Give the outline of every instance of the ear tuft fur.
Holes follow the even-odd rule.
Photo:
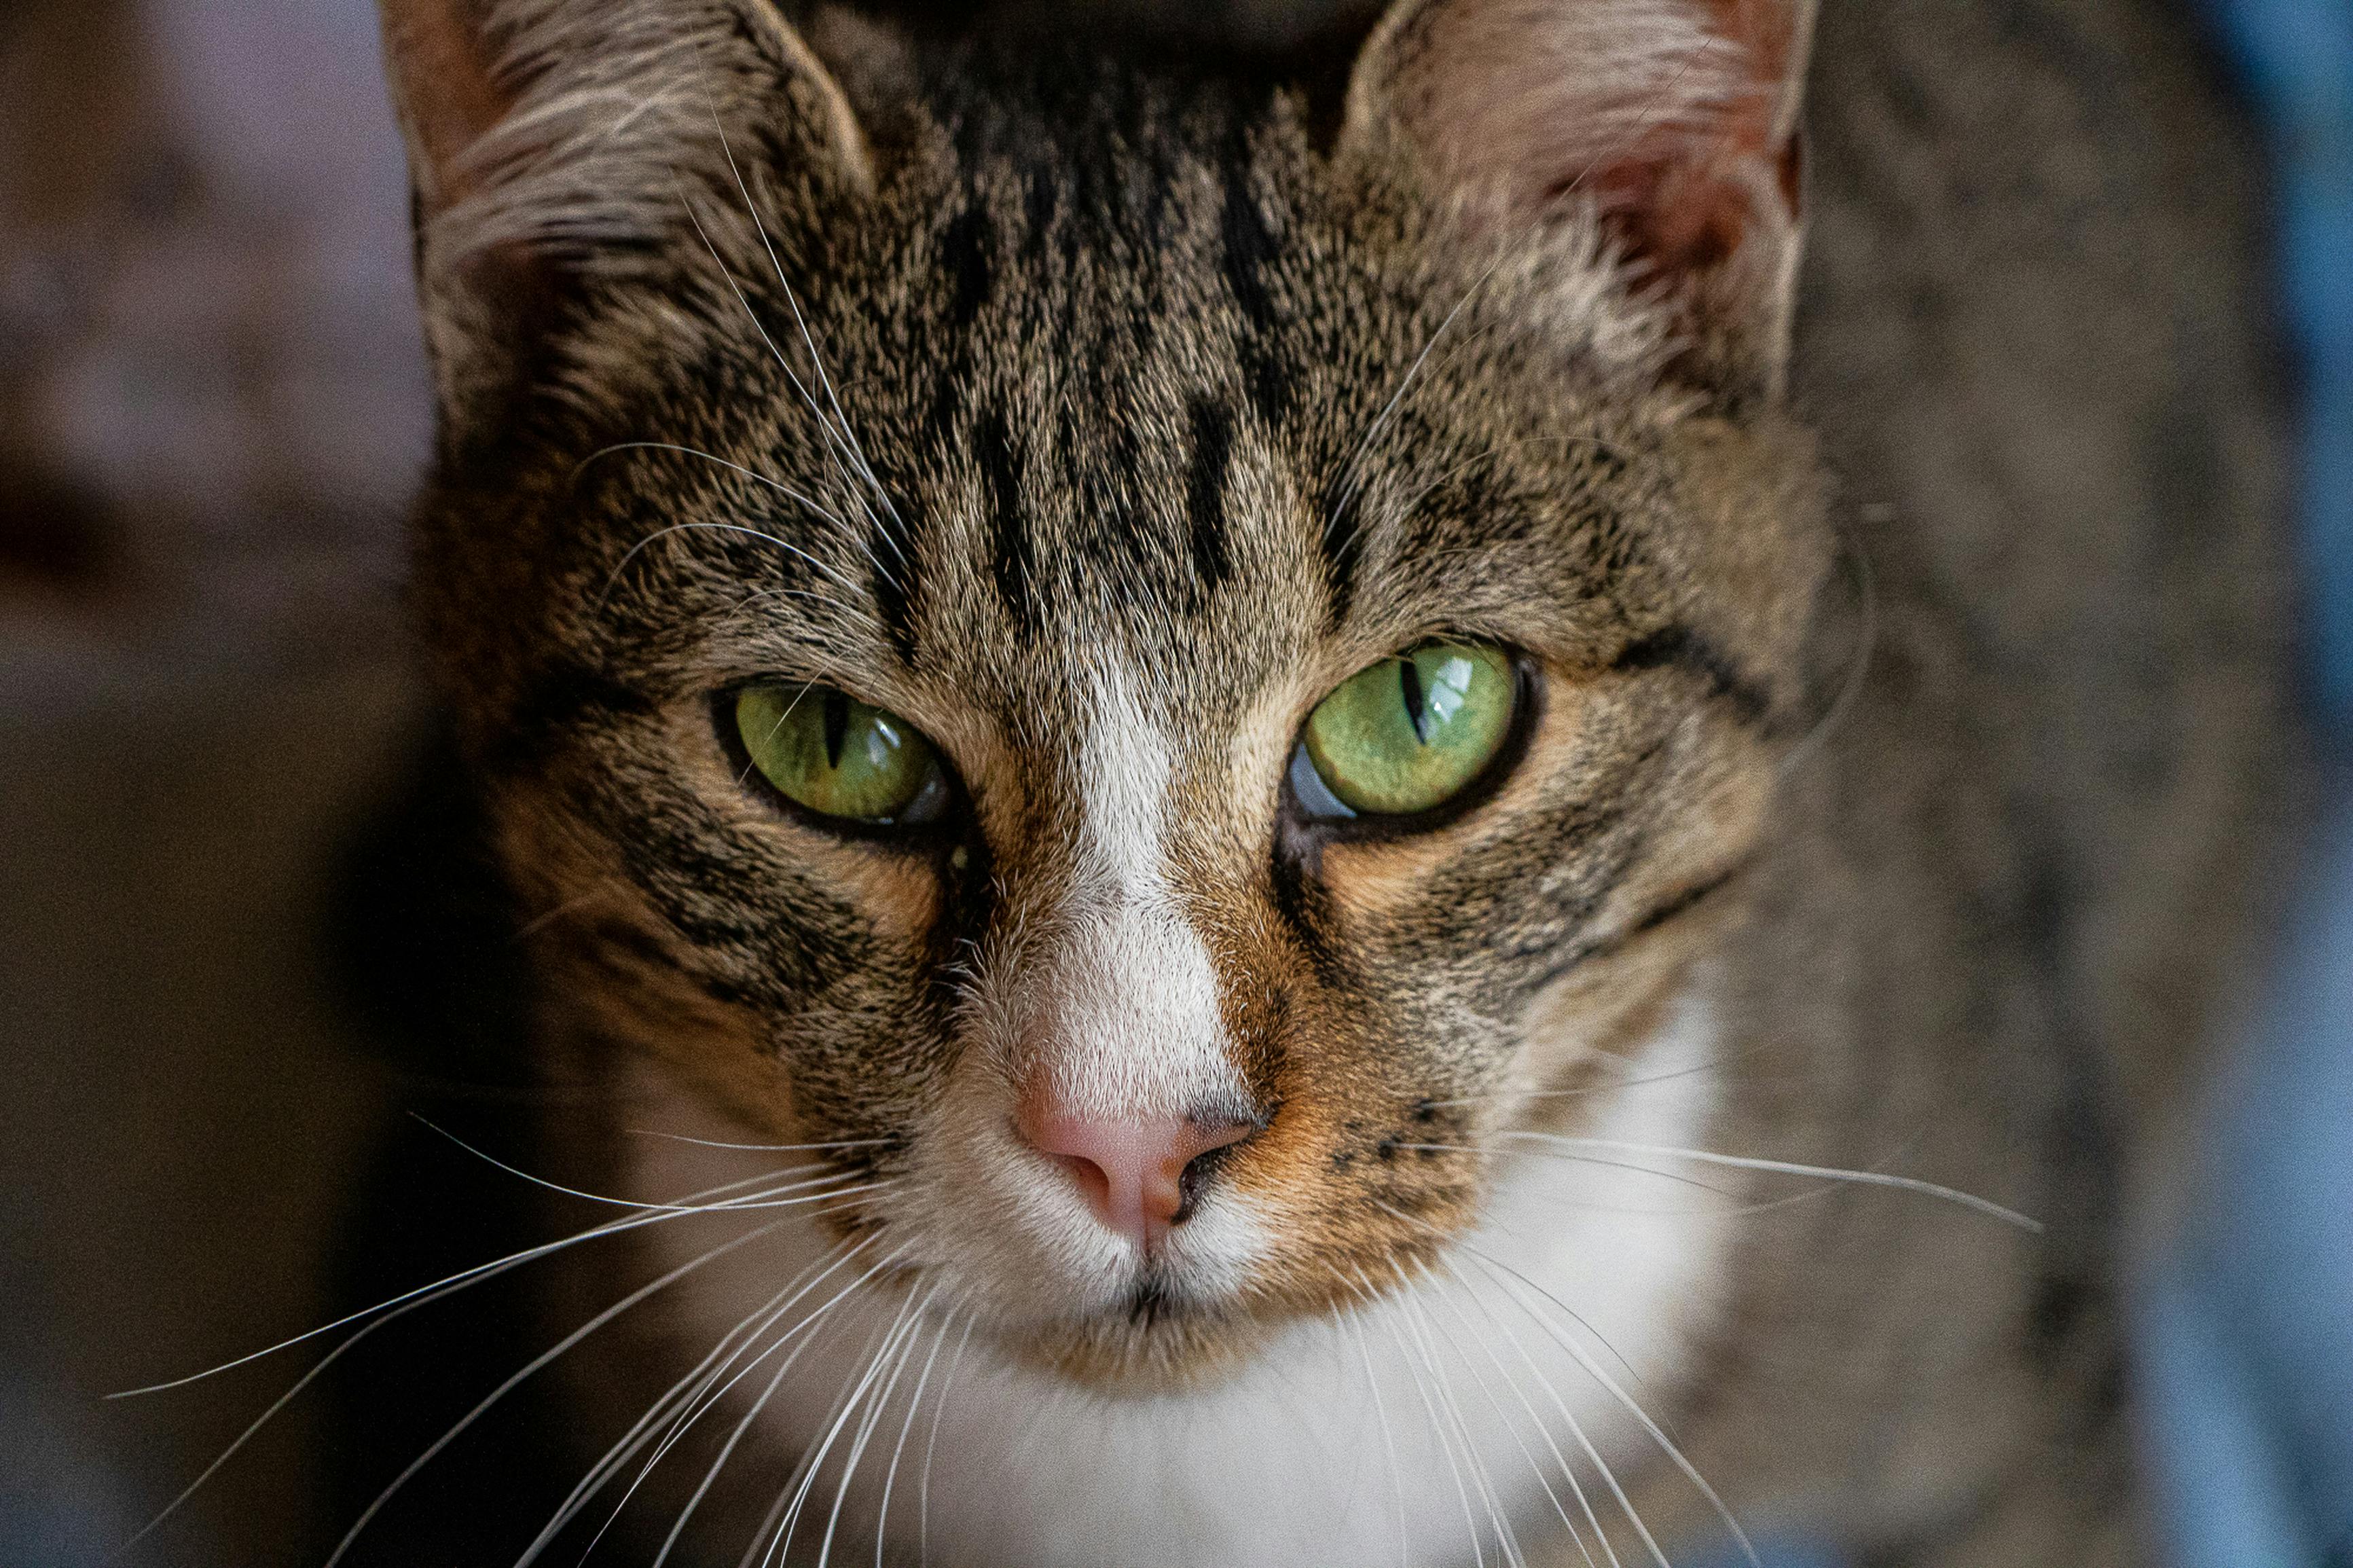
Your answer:
[[[1590,215],[1603,225],[1626,264],[1671,304],[1688,343],[1683,365],[1723,390],[1778,389],[1799,234],[1799,109],[1811,0],[1398,0],[1364,48],[1352,79],[1342,146],[1362,157],[1405,157],[1422,184],[1482,235]]]
[[[798,119],[815,141],[813,167],[863,191],[873,185],[872,162],[856,120],[828,72],[767,0],[501,0],[494,11],[496,31],[504,40],[499,75],[522,85],[509,111],[466,151],[459,165],[460,198],[433,217],[429,242],[453,262],[517,244],[588,265],[666,233],[679,223],[678,182],[694,177],[725,178],[722,132],[761,120]]]
[[[844,94],[771,0],[382,0],[394,94],[409,146],[417,211],[419,285],[446,409],[511,382],[545,301],[580,276],[630,270],[688,223],[681,190],[733,191],[728,144],[781,139],[804,154],[807,175],[854,196],[872,190],[872,153]]]

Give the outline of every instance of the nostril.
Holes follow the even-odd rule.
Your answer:
[[[1229,1150],[1257,1130],[1254,1124],[1223,1120],[1208,1124],[1188,1119],[1135,1121],[1074,1114],[1040,1097],[1025,1098],[1013,1124],[1020,1140],[1069,1173],[1080,1196],[1103,1226],[1148,1249],[1173,1226],[1188,1217],[1198,1195]]]
[[[1108,1211],[1112,1205],[1112,1175],[1100,1163],[1083,1155],[1042,1150],[1069,1171],[1089,1206],[1100,1214]]]
[[[1184,1163],[1177,1184],[1178,1206],[1168,1221],[1171,1225],[1181,1224],[1192,1216],[1201,1194],[1239,1146],[1260,1130],[1255,1124],[1230,1122],[1208,1130],[1192,1123],[1205,1147]]]
[[[1170,1218],[1170,1225],[1181,1224],[1191,1218],[1197,1208],[1201,1191],[1213,1177],[1225,1152],[1222,1148],[1197,1156],[1184,1166],[1178,1181],[1178,1207]]]

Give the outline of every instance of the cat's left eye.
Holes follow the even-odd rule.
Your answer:
[[[938,820],[946,811],[951,794],[944,767],[929,742],[904,719],[831,688],[784,681],[761,681],[743,687],[733,699],[732,717],[745,756],[764,779],[788,801],[821,816],[870,826],[910,826]]]
[[[1511,656],[1491,644],[1432,641],[1369,666],[1338,686],[1317,705],[1306,722],[1293,765],[1293,788],[1311,817],[1410,816],[1441,808],[1488,773],[1513,731],[1518,691]]]

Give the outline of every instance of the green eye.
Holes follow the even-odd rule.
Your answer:
[[[1511,660],[1501,649],[1480,644],[1432,642],[1364,668],[1333,690],[1309,716],[1303,744],[1315,777],[1345,812],[1408,816],[1440,806],[1481,775],[1509,734],[1516,693]]]
[[[733,700],[734,720],[744,751],[763,776],[791,801],[820,815],[871,824],[910,825],[936,819],[944,811],[949,795],[944,773],[930,742],[895,714],[860,702],[835,689],[764,681],[743,688]]]

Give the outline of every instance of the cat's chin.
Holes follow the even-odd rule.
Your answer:
[[[1284,1325],[1234,1310],[1139,1301],[1132,1312],[998,1331],[1001,1348],[1018,1361],[1100,1394],[1115,1397],[1148,1398],[1214,1388],[1245,1373]]]
[[[1000,1348],[1018,1362],[1105,1396],[1144,1398],[1209,1390],[1248,1375],[1280,1339],[1306,1321],[1324,1319],[1361,1300],[1355,1293],[1314,1289],[1258,1290],[1245,1297],[1187,1293],[1176,1282],[1142,1279],[1118,1305],[1092,1312],[1018,1322],[1000,1321],[988,1331]],[[1384,1275],[1399,1272],[1427,1252],[1414,1246],[1401,1261],[1380,1268]]]

